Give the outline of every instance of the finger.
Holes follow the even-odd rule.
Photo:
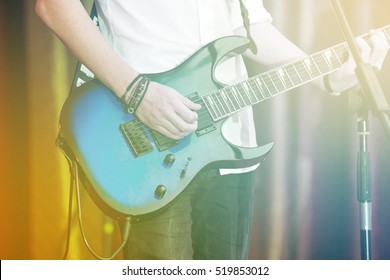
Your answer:
[[[178,98],[180,99],[176,105],[175,103],[175,111],[180,118],[185,122],[189,124],[192,124],[197,121],[198,117],[198,114],[192,110],[199,110],[201,107],[201,105],[194,103],[188,99],[184,97],[182,98]]]
[[[183,137],[184,137],[183,133],[173,124],[171,120],[169,120],[169,115],[165,115],[160,112],[161,111],[156,110],[151,113],[147,115],[143,115],[143,111],[141,107],[137,112],[137,117],[141,119],[144,123],[145,124],[152,129],[161,133],[169,138],[177,140]],[[178,118],[177,115],[176,118]]]
[[[191,110],[197,111],[201,109],[201,105],[193,102],[187,98],[182,96],[182,101],[186,107],[187,107]]]
[[[198,124],[197,120],[191,121],[193,122],[188,122],[181,117],[181,116],[174,112],[173,112],[168,116],[168,121],[169,119],[170,123],[175,129],[175,130],[171,132],[178,133],[187,135],[190,133],[194,132],[197,128],[197,124]],[[192,111],[189,112],[193,113]]]
[[[167,123],[156,125],[153,129],[172,139],[177,140],[179,140],[183,138],[189,134],[188,132],[183,132],[179,130],[176,126],[169,122],[167,122]]]
[[[370,36],[368,42],[374,46],[379,47],[384,50],[388,49],[390,47],[390,43],[384,32],[383,32],[379,30],[370,30],[369,35],[370,33]]]
[[[370,62],[372,66],[374,66],[380,70],[386,57],[389,48],[387,40],[382,32],[376,30],[372,30],[370,33],[370,37],[368,41],[372,49],[370,58]]]
[[[167,129],[163,126],[157,126],[153,129],[160,133],[169,138],[175,140],[180,140],[181,138],[180,136],[176,134],[171,132],[171,131]]]
[[[162,125],[173,134],[181,138],[193,132],[197,129],[198,125],[197,119],[191,122],[186,121],[174,111],[172,110],[171,110],[166,113],[166,117]],[[193,113],[192,111],[189,112]]]

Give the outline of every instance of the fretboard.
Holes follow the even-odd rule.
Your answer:
[[[348,54],[348,46],[345,42],[329,48],[328,48],[298,61],[287,64],[268,71],[250,78],[245,81],[220,89],[202,97],[204,103],[214,121],[222,119],[248,106],[253,105],[307,83],[332,72],[336,70],[346,61]],[[390,25],[380,29],[385,35],[390,43]],[[361,37],[367,40],[367,33]]]

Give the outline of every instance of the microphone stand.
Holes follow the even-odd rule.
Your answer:
[[[357,194],[360,207],[360,235],[361,259],[366,260],[372,259],[371,235],[372,227],[372,201],[371,168],[370,155],[368,149],[368,137],[369,133],[368,126],[368,115],[370,108],[374,115],[380,118],[387,135],[390,140],[390,122],[389,117],[390,107],[380,85],[374,70],[371,64],[363,63],[360,56],[359,50],[355,42],[342,8],[338,0],[331,0],[335,13],[348,44],[350,50],[356,63],[356,75],[360,83],[362,91],[363,104],[358,114],[357,128],[360,142],[357,163]]]

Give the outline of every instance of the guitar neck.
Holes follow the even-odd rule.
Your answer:
[[[336,70],[346,61],[348,54],[348,47],[347,43],[341,43],[316,53],[301,60],[281,66],[250,78],[248,80],[225,87],[202,97],[204,103],[214,121],[222,119],[248,106],[253,105],[292,89],[312,81]],[[390,24],[380,29],[385,35],[390,43]],[[367,39],[367,33],[362,38]]]

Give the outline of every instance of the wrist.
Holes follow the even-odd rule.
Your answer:
[[[136,111],[140,105],[148,89],[149,84],[151,80],[147,77],[141,75],[137,75],[130,83],[127,87],[124,93],[120,98],[120,101],[123,108],[126,113],[136,114],[135,113]]]

